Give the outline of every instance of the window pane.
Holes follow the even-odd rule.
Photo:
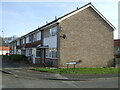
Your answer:
[[[35,33],[33,36],[33,41],[36,41],[37,37]]]
[[[30,48],[29,53],[30,57],[32,54],[32,50]]]
[[[46,57],[49,57],[49,53],[47,48],[46,51]]]
[[[57,52],[56,51],[52,51],[52,58],[57,58]]]
[[[57,33],[57,27],[54,27],[50,29],[50,34],[51,36],[55,36]]]
[[[23,55],[25,55],[26,51],[24,50],[22,50],[21,53]]]
[[[41,52],[42,51],[38,50],[36,52],[36,57],[41,57]]]
[[[49,54],[50,59],[52,57],[52,53],[50,49]]]

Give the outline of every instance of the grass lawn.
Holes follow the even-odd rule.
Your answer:
[[[115,74],[116,73],[117,74],[119,70],[120,72],[120,68],[109,68],[111,67],[107,68],[76,68],[74,73],[74,68],[70,68],[68,69],[66,68],[62,69],[64,68],[58,69],[59,68],[54,69],[50,68],[43,68],[35,67],[31,67],[28,69],[32,70],[44,72],[58,73],[63,74]]]

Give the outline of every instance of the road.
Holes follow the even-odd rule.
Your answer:
[[[29,67],[18,67],[17,65],[13,64],[10,62],[6,60],[4,60],[2,64],[3,64],[3,70],[4,72],[0,72],[1,73],[2,73],[2,88],[118,88],[118,77],[103,78],[99,78],[84,80],[80,79],[82,80],[68,80],[68,78],[59,74],[49,73],[43,72],[33,71],[26,69]],[[7,66],[8,64],[8,68]]]
[[[119,79],[115,78],[105,79],[94,80],[86,81],[66,81],[62,80],[64,81],[58,80],[48,80],[38,79],[26,78],[22,77],[24,78],[16,77],[11,75],[3,74],[3,83],[2,88],[118,88],[118,84],[117,80]]]

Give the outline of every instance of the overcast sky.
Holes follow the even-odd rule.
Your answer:
[[[116,0],[96,0],[80,0],[72,2],[69,1],[71,0],[66,0],[66,2],[54,2],[56,1],[48,2],[37,2],[39,1],[33,2],[34,1],[30,2],[31,1],[27,2],[9,2],[2,0],[4,1],[0,3],[0,9],[1,7],[0,13],[1,15],[0,20],[2,17],[2,22],[0,21],[1,32],[3,29],[4,33],[4,36],[7,37],[14,35],[21,36],[26,34],[31,31],[32,31],[41,26],[45,24],[47,20],[49,22],[53,20],[55,16],[59,17],[62,16],[67,13],[76,9],[76,7],[80,7],[90,2],[106,17],[116,28],[115,32],[114,33],[114,37],[115,39],[118,38],[118,1]],[[58,0],[60,1],[62,0]]]

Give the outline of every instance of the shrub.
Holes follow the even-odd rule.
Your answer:
[[[53,66],[53,61],[49,60],[46,62],[46,66],[51,67]]]
[[[13,54],[15,55],[10,55],[10,60],[15,61],[22,61],[26,59],[26,56],[25,55]]]

